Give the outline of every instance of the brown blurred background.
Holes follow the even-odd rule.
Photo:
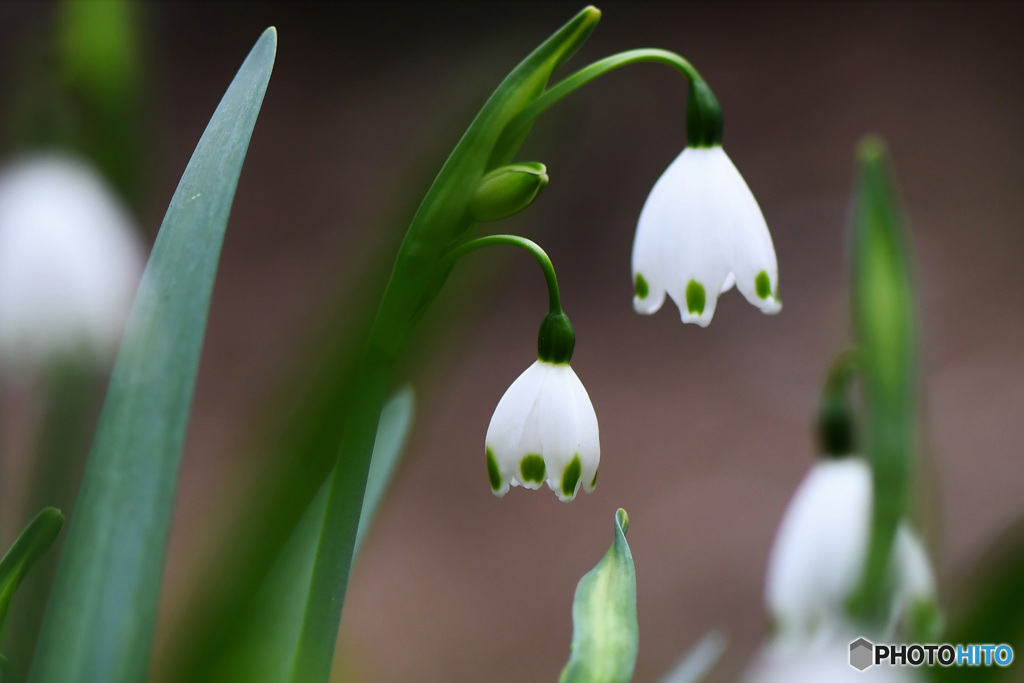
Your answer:
[[[607,3],[601,24],[569,69],[622,49],[649,46],[676,50],[692,61],[715,89],[725,112],[725,147],[757,197],[775,238],[784,311],[765,318],[734,292],[726,294],[709,329],[682,325],[671,304],[651,319],[632,313],[629,261],[635,220],[650,187],[684,144],[685,86],[678,74],[658,65],[633,66],[595,82],[541,118],[519,158],[546,162],[552,181],[533,208],[493,229],[530,235],[549,251],[579,338],[573,365],[590,392],[601,423],[603,454],[600,487],[565,506],[550,493],[515,490],[499,501],[489,492],[481,444],[492,409],[506,387],[534,358],[536,328],[545,310],[543,280],[531,260],[514,254],[480,253],[452,280],[436,314],[463,306],[448,335],[435,328],[420,340],[433,354],[409,376],[418,390],[419,412],[411,446],[356,567],[344,615],[339,667],[359,681],[554,681],[569,652],[572,591],[611,543],[613,510],[627,508],[637,573],[641,645],[635,681],[653,681],[708,628],[722,627],[732,642],[713,680],[730,680],[767,632],[760,591],[775,524],[814,454],[810,420],[825,367],[848,340],[844,246],[854,144],[864,132],[878,132],[889,141],[913,228],[921,309],[928,457],[934,476],[931,527],[942,591],[953,594],[965,569],[1007,524],[1024,514],[1024,287],[1020,286],[1024,246],[1024,42],[1024,9],[1015,5]],[[581,7],[576,4],[458,4],[196,3],[145,5],[146,86],[154,128],[146,229],[155,229],[186,161],[230,78],[264,26],[275,24],[281,34],[277,62],[237,194],[213,302],[172,537],[160,633],[163,642],[251,465],[237,456],[262,405],[337,289],[359,287],[358,263],[401,231],[445,156],[494,86],[524,55]],[[8,64],[14,44],[32,31],[46,31],[47,4],[0,4],[0,57]]]

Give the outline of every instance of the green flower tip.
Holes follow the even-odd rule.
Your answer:
[[[703,314],[706,302],[706,294],[703,286],[695,280],[691,280],[688,284],[685,292],[687,308],[690,313],[698,315]]]
[[[534,482],[538,484],[543,483],[546,475],[546,466],[542,456],[538,454],[528,454],[522,460],[520,464],[520,472],[524,482]]]
[[[758,274],[755,279],[755,289],[759,298],[764,299],[768,299],[772,294],[769,277],[766,271],[762,270]]]
[[[579,479],[581,475],[582,468],[580,459],[577,453],[563,472],[561,484],[562,493],[566,496],[574,496]]]
[[[635,295],[642,300],[648,296],[649,292],[649,286],[646,280],[639,272],[636,276],[635,287]]]
[[[486,450],[486,460],[489,479],[491,487],[493,491],[500,491],[502,483],[500,471],[492,449],[488,448]]]

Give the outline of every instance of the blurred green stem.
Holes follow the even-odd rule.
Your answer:
[[[904,216],[898,199],[885,145],[880,139],[869,137],[862,141],[858,150],[858,184],[853,213],[853,243],[852,256],[854,325],[861,354],[866,418],[864,452],[872,467],[874,496],[870,541],[860,587],[850,601],[851,614],[870,624],[885,623],[889,612],[887,596],[891,590],[887,578],[895,532],[907,511],[916,442],[916,337],[911,267]]]
[[[93,390],[97,372],[84,363],[68,360],[50,365],[44,377],[43,406],[44,414],[39,423],[28,492],[21,518],[25,520],[31,519],[42,507],[51,506],[70,513],[74,500],[74,495],[87,447],[87,437],[94,418],[92,408]],[[4,650],[19,670],[27,671],[43,615],[59,552],[59,542],[57,551],[40,560],[38,567],[26,580],[20,590],[19,604],[13,609],[19,628],[10,633]]]

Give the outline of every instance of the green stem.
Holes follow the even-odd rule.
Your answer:
[[[690,62],[674,52],[655,48],[644,48],[626,51],[604,58],[587,66],[549,88],[516,116],[509,124],[503,137],[513,138],[532,123],[540,114],[577,89],[605,74],[621,67],[633,64],[649,62],[665,64],[673,67],[683,74],[690,83],[691,105],[696,105],[695,89],[710,94],[707,84]],[[718,112],[718,138],[716,142],[720,142],[720,112]],[[711,102],[706,104],[717,107],[717,103],[711,94]],[[690,138],[701,136],[690,131]],[[694,115],[691,109],[688,113],[688,119]]]
[[[451,252],[448,259],[451,266],[464,256],[481,248],[494,245],[505,245],[518,247],[525,250],[535,257],[543,272],[549,293],[549,312],[555,314],[562,314],[559,290],[556,276],[552,262],[544,250],[537,244],[529,239],[513,235],[500,234],[477,238],[463,244]]]

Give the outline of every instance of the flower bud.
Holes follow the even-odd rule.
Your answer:
[[[493,221],[513,215],[529,206],[548,182],[545,165],[538,162],[523,162],[496,168],[484,176],[479,183],[469,205],[469,210],[474,220],[480,222]]]

